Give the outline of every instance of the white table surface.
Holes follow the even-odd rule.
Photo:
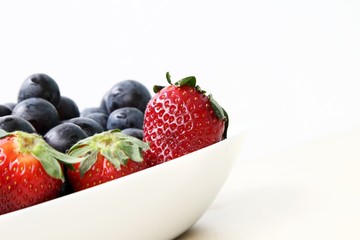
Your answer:
[[[360,127],[345,132],[319,139],[310,143],[273,154],[251,160],[239,158],[222,190],[213,204],[198,222],[187,232],[176,240],[195,240],[200,239],[215,240],[230,240],[239,239],[244,240],[267,239],[281,240],[296,239],[348,239],[360,239],[360,187]]]

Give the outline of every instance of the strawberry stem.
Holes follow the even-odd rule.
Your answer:
[[[169,73],[170,72],[166,72],[166,76],[167,82],[171,85],[173,85],[171,81],[171,77]]]
[[[157,92],[161,91],[161,89],[165,88],[165,86],[155,85],[153,87],[153,92],[155,93],[159,93]]]
[[[192,87],[196,87],[196,78],[193,76],[190,76],[186,77],[182,79],[181,79],[174,84],[177,86],[184,86],[186,85]]]
[[[171,77],[168,71],[166,74],[166,77],[167,81],[170,85],[174,85],[179,87],[187,85],[188,86],[192,87],[196,87],[196,78],[193,76],[189,76],[179,80],[180,81],[175,82],[175,84],[172,84]]]
[[[99,153],[105,157],[116,169],[120,169],[121,165],[126,165],[127,161],[130,159],[137,162],[141,162],[143,160],[142,155],[142,151],[149,149],[149,144],[142,141],[134,137],[123,134],[120,130],[116,129],[117,130],[111,130],[96,134],[92,136],[85,139],[81,140],[72,147],[68,152],[69,155],[75,157],[82,157],[83,159],[80,164],[79,168],[81,177],[95,164]]]
[[[8,136],[14,136],[17,142],[19,152],[23,154],[30,154],[39,161],[46,172],[51,177],[65,181],[64,175],[61,167],[60,162],[62,162],[66,164],[70,164],[81,161],[81,159],[69,156],[58,151],[51,147],[40,135],[33,133],[28,133],[20,131],[16,131],[9,133],[5,131],[1,130],[0,133],[0,138]]]
[[[215,100],[211,94],[208,94],[208,96],[211,106],[215,113],[218,119],[221,120],[225,121],[225,128],[223,136],[223,140],[227,138],[227,132],[229,124],[229,118],[227,113],[224,108],[221,107],[219,103]],[[196,78],[193,76],[189,76],[179,80],[179,81],[175,82],[175,84],[172,84],[171,77],[169,73],[170,72],[166,72],[166,77],[167,81],[170,85],[174,85],[178,87],[187,86],[195,88],[199,93],[206,95],[206,91],[202,90],[199,85],[196,85]],[[155,93],[157,93],[162,89],[165,87],[163,86],[155,85],[153,89]]]

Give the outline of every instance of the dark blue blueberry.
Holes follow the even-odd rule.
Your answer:
[[[0,116],[4,116],[9,115],[12,113],[12,110],[8,107],[4,105],[0,105]]]
[[[95,121],[101,125],[103,129],[107,129],[107,125],[108,115],[100,112],[92,112],[94,113],[90,113],[85,116],[86,117],[91,119]]]
[[[66,123],[62,123],[54,127],[47,132],[44,136],[44,140],[51,146],[55,149],[59,151],[64,153],[80,140],[85,138],[88,137],[86,133],[77,125],[73,123],[68,122]]]
[[[63,96],[61,96],[60,101],[58,105],[57,110],[59,115],[59,119],[62,120],[67,120],[72,118],[79,117],[80,115],[79,109],[76,103],[71,99],[67,97]]]
[[[121,131],[121,132],[127,135],[132,136],[139,139],[139,140],[143,140],[143,131],[142,129],[132,128],[128,128]]]
[[[36,131],[34,127],[26,120],[22,118],[17,117],[12,115],[6,115],[8,116],[4,116],[0,117],[0,128],[8,132],[19,131],[23,131],[29,133],[36,133]]]
[[[134,107],[138,109],[142,112],[144,112],[147,104],[151,97],[149,90],[141,83],[137,81],[133,80],[126,80],[119,82],[113,86],[107,94],[105,94],[103,100],[106,106],[108,113],[110,113],[115,110],[120,108],[127,107]]]
[[[104,130],[101,125],[92,119],[85,117],[76,117],[78,118],[73,118],[66,121],[69,122],[76,124],[81,128],[83,129],[83,131],[88,135],[86,136],[91,136],[97,133],[100,133],[104,131]]]
[[[23,118],[32,124],[33,126],[40,135],[44,135],[46,132],[59,123],[58,113],[55,107],[49,102],[41,98],[29,98],[18,103],[13,110],[12,115],[18,117]]]
[[[18,97],[18,103],[26,99],[34,97],[45,99],[51,103],[56,107],[58,106],[60,99],[60,91],[58,86],[54,79],[47,75],[42,73],[34,74],[28,77],[22,84],[19,90]]]
[[[107,123],[107,128],[108,130],[115,129],[120,129],[122,130],[128,128],[137,128],[142,129],[143,127],[144,115],[139,109],[132,107],[124,107],[126,108],[121,108],[114,111],[109,115]]]

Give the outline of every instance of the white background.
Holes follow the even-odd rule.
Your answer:
[[[134,79],[142,82],[150,88],[155,84],[165,84],[165,73],[169,70],[174,80],[190,75],[195,75],[200,85],[214,96],[228,111],[231,118],[230,135],[246,128],[249,135],[244,148],[244,157],[250,158],[351,128],[360,124],[360,15],[360,0],[309,0],[297,1],[273,0],[233,1],[229,0],[209,1],[180,0],[176,1],[155,0],[149,1],[111,1],[97,0],[27,1],[15,0],[0,2],[0,76],[1,86],[0,103],[16,101],[18,89],[24,79],[31,74],[41,72],[48,74],[58,82],[62,94],[75,100],[81,109],[99,105],[102,95],[116,82],[126,79]]]

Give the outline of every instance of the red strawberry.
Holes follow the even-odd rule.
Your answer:
[[[69,163],[78,161],[78,159],[73,158],[57,151],[47,144],[40,135],[33,134],[17,131],[10,133],[0,130],[0,214],[4,214],[13,211],[40,203],[60,196],[62,185],[64,181],[64,177],[62,167],[58,160]]]
[[[149,166],[153,166],[163,162],[168,161],[218,142],[225,138],[228,124],[228,118],[224,109],[213,99],[212,95],[208,95],[196,85],[196,78],[192,76],[182,79],[174,84],[171,83],[169,72],[166,75],[169,85],[165,87],[154,86],[155,94],[148,104],[145,112],[144,127],[144,141],[150,143],[150,149],[144,153],[144,159],[148,162]]]
[[[75,157],[82,157],[86,159],[79,163],[73,165],[74,169],[68,168],[67,175],[70,183],[74,190],[77,191],[91,187],[125,176],[143,169],[147,167],[146,163],[142,160],[142,151],[148,149],[148,145],[137,138],[126,135],[117,130],[111,130],[100,133],[79,141],[69,150],[68,155]]]

